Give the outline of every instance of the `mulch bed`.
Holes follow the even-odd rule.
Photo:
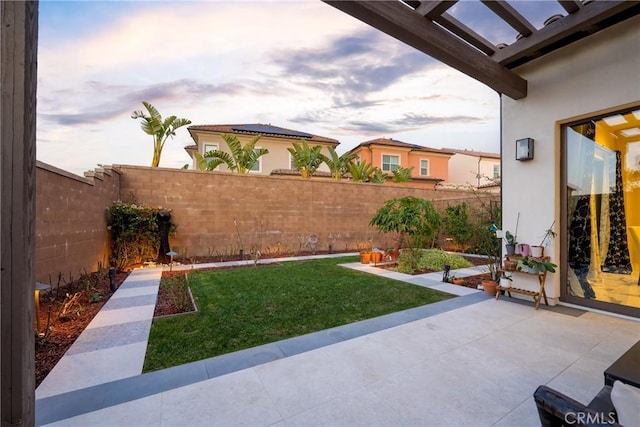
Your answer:
[[[39,334],[35,341],[35,366],[36,386],[38,386],[104,305],[111,295],[109,275],[104,272],[87,274],[76,280],[67,283],[62,280],[58,280],[58,286],[54,285],[54,289],[40,294],[39,327]],[[125,272],[118,272],[113,283],[119,286],[129,274]],[[34,330],[38,324],[37,320]]]

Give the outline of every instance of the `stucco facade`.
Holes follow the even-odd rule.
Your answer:
[[[321,145],[323,154],[328,155],[327,147],[336,148],[340,143],[334,139],[268,125],[200,125],[188,127],[195,144],[184,148],[193,159],[195,151],[203,156],[207,150],[216,149],[229,153],[228,147],[221,135],[230,134],[237,136],[243,146],[258,134],[262,136],[257,142],[255,148],[265,148],[270,152],[260,157],[256,170],[251,171],[250,174],[270,175],[273,170],[282,169],[291,169],[291,156],[288,150],[294,142],[300,144],[303,138],[311,146]],[[219,166],[216,170],[224,172],[229,172],[225,164]],[[265,132],[259,132],[248,130],[237,130],[247,126],[251,129],[259,129]],[[324,164],[317,170],[328,172],[328,168]],[[192,167],[195,168],[195,159]]]
[[[448,162],[453,153],[447,150],[425,147],[387,138],[381,138],[363,142],[350,151],[356,154],[360,160],[365,161],[389,174],[395,166],[405,168],[413,167],[412,178],[415,183],[432,188],[438,183],[447,181],[449,174]],[[386,164],[393,157],[393,166]]]
[[[455,153],[448,162],[448,179],[447,184],[479,188],[495,183],[499,184],[501,161],[499,153],[491,153],[469,150],[446,149]]]
[[[503,228],[513,232],[519,215],[518,241],[537,245],[545,230],[555,222],[555,228],[559,235],[544,252],[561,268],[547,279],[546,291],[552,303],[558,303],[567,272],[567,219],[562,214],[562,173],[565,160],[562,153],[561,125],[580,119],[617,111],[623,108],[640,107],[640,17],[634,17],[520,67],[516,71],[528,81],[528,95],[518,101],[502,96],[501,109],[502,114]],[[515,141],[521,138],[534,138],[535,159],[527,161],[515,161]],[[525,282],[532,289],[538,288],[535,277],[517,277],[520,287]]]

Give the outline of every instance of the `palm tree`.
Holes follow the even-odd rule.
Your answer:
[[[241,174],[245,174],[252,170],[260,157],[269,153],[268,149],[262,148],[255,148],[256,143],[260,139],[261,135],[254,136],[244,147],[236,135],[221,134],[229,149],[230,153],[219,150],[213,150],[204,154],[205,165],[197,159],[199,170],[213,170],[219,165],[224,163],[231,170]]]
[[[392,172],[393,174],[392,181],[395,183],[408,182],[412,180],[412,170],[415,168],[412,166],[408,168],[406,168],[400,167]]]
[[[306,140],[302,139],[301,144],[294,142],[292,148],[286,148],[291,154],[293,163],[303,178],[310,178],[322,164],[326,158],[321,152],[322,147],[320,146],[309,147],[309,146]]]
[[[144,100],[142,103],[147,110],[149,115],[140,110],[132,112],[131,119],[141,119],[141,127],[144,132],[152,136],[154,140],[153,157],[151,167],[158,167],[162,151],[166,140],[170,137],[174,138],[177,128],[191,124],[190,120],[173,116],[168,117],[163,120],[161,115],[154,106]]]
[[[349,152],[343,154],[339,156],[333,147],[328,147],[329,157],[323,155],[323,161],[328,167],[332,176],[336,180],[340,180],[347,171],[347,166],[357,157],[355,153]]]
[[[347,167],[353,181],[360,182],[370,182],[376,174],[378,168],[369,163],[365,160],[358,160],[354,162],[353,161],[348,164]]]

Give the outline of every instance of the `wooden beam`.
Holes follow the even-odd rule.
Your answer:
[[[595,32],[594,28],[601,22],[619,14],[623,15],[632,8],[640,8],[640,2],[628,0],[608,1],[594,1],[582,7],[575,13],[565,16],[552,24],[542,28],[530,36],[519,40],[503,49],[498,50],[492,57],[493,59],[506,67],[511,68],[518,65],[520,61],[557,43],[564,39],[574,37],[578,33],[583,31],[589,34]]]
[[[558,0],[558,2],[564,9],[569,14],[577,12],[580,8],[582,4],[579,0]]]
[[[537,30],[533,25],[510,5],[506,1],[486,0],[481,0],[483,4],[495,13],[519,33],[523,36],[529,36]]]
[[[449,14],[445,13],[435,20],[436,22],[445,28],[458,36],[470,44],[488,55],[494,54],[497,49],[494,44],[493,44],[478,34],[458,20]]]
[[[457,3],[457,0],[451,1],[421,1],[419,6],[416,8],[416,12],[423,16],[427,17],[429,19],[434,20],[440,16],[456,3]]]
[[[408,7],[397,1],[376,1],[354,0],[350,1],[332,0],[323,0],[328,4],[374,27],[487,85],[497,91],[514,99],[526,97],[527,83],[523,78],[501,66],[485,55],[417,13]]]
[[[35,421],[34,305],[35,199],[35,161],[37,56],[38,2],[34,1],[1,1],[0,6],[0,93],[0,225],[1,229],[0,246],[0,384],[0,419],[3,426],[33,426]]]

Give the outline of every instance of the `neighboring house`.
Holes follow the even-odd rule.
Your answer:
[[[412,174],[412,182],[432,188],[437,184],[448,179],[448,162],[453,153],[452,151],[426,147],[407,143],[388,138],[380,138],[363,142],[350,151],[357,155],[360,160],[370,163],[390,175],[400,167],[405,168],[413,167]]]
[[[304,138],[310,146],[320,145],[324,147],[322,151],[325,155],[329,155],[326,147],[336,148],[340,144],[337,140],[308,133],[275,126],[268,124],[226,124],[222,125],[194,125],[187,127],[196,144],[184,147],[193,160],[195,152],[204,155],[206,151],[217,150],[229,152],[226,142],[222,138],[223,134],[236,135],[243,145],[257,135],[262,135],[254,148],[268,148],[269,153],[260,157],[258,162],[250,173],[269,175],[276,170],[280,171],[294,169],[288,148],[295,142],[300,143]],[[228,171],[226,165],[221,165],[215,170]],[[328,168],[323,164],[319,171],[328,172]],[[195,167],[195,159],[192,166]]]
[[[448,167],[448,179],[445,184],[450,184],[458,186],[469,186],[477,189],[495,186],[495,184],[499,184],[500,180],[501,167],[500,162],[500,154],[469,150],[463,150],[446,148],[444,149],[456,154],[449,160]]]
[[[513,233],[518,223],[517,238],[520,244],[539,245],[547,229],[553,228],[557,235],[545,249],[545,255],[558,265],[556,272],[548,275],[544,288],[550,304],[566,303],[640,318],[640,1],[574,1],[536,2],[536,12],[545,11],[549,18],[542,23],[517,11],[510,1],[487,2],[410,2],[398,0],[383,2],[357,1],[348,2],[330,1],[331,5],[480,81],[501,94],[502,228]],[[464,8],[470,3],[490,10],[513,34],[505,43],[494,43],[474,31],[471,22],[457,22],[447,10],[451,7]],[[513,286],[535,292],[541,291],[537,276],[514,272]],[[513,294],[530,300],[529,296]]]

